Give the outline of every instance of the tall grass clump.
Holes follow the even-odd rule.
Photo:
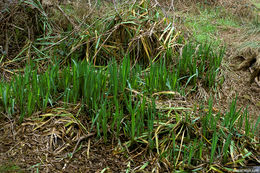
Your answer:
[[[202,82],[209,88],[216,86],[219,69],[223,55],[223,49],[217,52],[208,45],[198,45],[195,47],[194,43],[188,43],[184,45],[180,54],[176,55],[171,54],[171,57],[160,58],[147,67],[139,64],[132,66],[129,54],[125,56],[122,62],[118,63],[116,59],[112,60],[107,67],[96,67],[89,62],[85,61],[72,60],[72,63],[62,68],[57,60],[52,66],[47,67],[44,73],[38,74],[34,62],[26,67],[24,72],[19,74],[14,77],[11,83],[1,84],[1,98],[5,111],[11,113],[15,112],[8,110],[11,104],[16,106],[15,110],[21,113],[21,115],[26,115],[30,116],[34,111],[41,109],[45,111],[48,106],[52,106],[58,103],[62,99],[65,104],[70,103],[76,104],[79,100],[90,109],[97,110],[99,106],[106,97],[112,98],[114,104],[117,105],[121,103],[118,100],[126,90],[135,90],[146,95],[151,95],[156,92],[163,91],[180,91],[188,85],[195,87],[198,82]],[[169,60],[176,62],[169,64]]]
[[[177,82],[178,78],[177,73],[175,70],[169,69],[166,65],[166,60],[161,58],[158,63],[152,63],[148,73],[146,73],[145,78],[145,82],[146,90],[151,94],[155,92],[167,90],[172,90],[172,91],[176,90],[177,86]]]
[[[186,112],[169,112],[161,109],[156,105],[157,101],[148,97],[153,93],[171,89],[176,90],[183,85],[177,75],[181,74],[174,68],[169,71],[162,58],[158,63],[153,63],[147,70],[138,65],[131,67],[129,58],[125,58],[122,63],[117,63],[114,59],[107,68],[95,67],[91,64],[85,61],[81,62],[74,60],[71,65],[63,68],[57,63],[47,69],[44,73],[38,74],[33,65],[26,68],[23,74],[19,74],[9,83],[0,82],[0,97],[1,109],[9,115],[20,114],[20,121],[39,110],[45,111],[56,104],[60,105],[62,100],[65,107],[76,104],[80,102],[87,112],[87,117],[90,121],[89,131],[96,131],[98,137],[103,138],[106,143],[111,136],[115,135],[118,139],[122,138],[127,139],[125,146],[130,147],[137,144],[147,145],[151,151],[155,150],[159,157],[163,160],[165,159],[172,163],[174,169],[184,169],[188,165],[198,165],[202,163],[199,160],[208,164],[208,166],[216,165],[220,162],[223,163],[232,162],[235,154],[242,153],[241,157],[237,155],[237,162],[245,163],[255,157],[253,152],[257,153],[257,146],[252,145],[250,149],[246,147],[245,142],[249,140],[250,142],[258,140],[254,136],[258,134],[259,125],[249,121],[247,110],[237,109],[235,99],[231,104],[230,108],[225,114],[215,113],[213,110],[213,101],[210,99],[207,111],[198,113]],[[225,169],[224,167],[220,167],[212,166],[216,169]],[[245,131],[241,130],[242,125],[245,125]],[[208,156],[203,153],[208,153]]]
[[[132,60],[138,61],[140,63],[147,64],[160,56],[164,55],[165,49],[170,47],[174,47],[176,41],[179,39],[180,35],[175,29],[173,23],[166,19],[158,6],[151,1],[140,1],[133,3],[122,3],[115,11],[114,6],[106,6],[106,13],[99,13],[95,11],[90,14],[84,14],[88,16],[80,21],[75,21],[80,17],[75,14],[70,13],[69,11],[74,8],[73,5],[60,6],[60,10],[56,9],[52,9],[50,16],[55,17],[59,20],[64,19],[64,14],[69,13],[66,19],[61,21],[69,21],[69,25],[73,25],[72,29],[65,32],[61,29],[64,26],[59,26],[60,21],[51,24],[45,11],[38,3],[30,0],[28,3],[39,10],[43,15],[41,19],[44,21],[44,33],[46,33],[29,44],[24,46],[24,50],[18,54],[15,61],[25,60],[27,55],[29,55],[31,61],[53,61],[54,57],[58,57],[61,58],[63,63],[69,62],[73,59],[85,59],[95,65],[107,65],[113,58],[120,62],[126,54]],[[89,9],[89,13],[93,11],[92,9]],[[59,11],[63,10],[63,14]]]
[[[200,80],[206,86],[211,87],[215,87],[215,86],[220,69],[220,67],[222,60],[224,56],[224,48],[220,48],[220,50],[215,50],[212,48],[210,43],[199,44],[195,44],[191,42],[183,46],[181,53],[180,51],[180,53],[177,64],[177,71],[179,75],[186,83],[185,85],[190,84],[194,85]]]

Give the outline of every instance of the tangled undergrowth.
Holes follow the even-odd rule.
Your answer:
[[[0,157],[13,159],[11,161],[26,171],[30,170],[43,171],[68,171],[75,170],[74,164],[82,171],[90,171],[89,167],[80,167],[92,159],[91,154],[95,155],[91,150],[97,141],[102,141],[103,146],[112,144],[112,157],[121,158],[124,166],[111,171],[199,171],[203,172],[210,171],[228,172],[239,166],[249,166],[259,164],[259,126],[260,118],[250,121],[247,109],[237,108],[235,97],[228,110],[221,111],[214,107],[212,96],[206,105],[197,100],[190,104],[185,98],[189,93],[198,92],[200,85],[208,92],[216,92],[223,82],[220,71],[225,48],[216,48],[210,43],[191,42],[182,32],[177,30],[174,21],[164,10],[163,4],[156,1],[136,1],[129,3],[112,4],[108,2],[103,3],[109,5],[104,8],[99,0],[96,4],[83,4],[90,10],[73,12],[80,7],[72,4],[55,4],[47,13],[45,8],[36,0],[27,0],[14,5],[13,11],[6,7],[3,14],[10,18],[0,18],[7,21],[0,26],[6,29],[10,25],[18,30],[10,30],[11,36],[19,37],[21,31],[21,42],[13,44],[22,48],[9,57],[9,42],[5,40],[1,58],[1,70],[13,74],[8,80],[2,80],[0,84],[0,104],[1,118],[8,122],[0,129],[1,135],[0,146],[3,150]],[[31,12],[23,11],[25,17],[34,13],[32,20],[21,24],[12,12],[18,13],[22,10],[27,10]],[[111,170],[114,165],[101,165],[103,172]],[[29,25],[26,31],[22,25]],[[10,70],[10,65],[18,64]],[[26,67],[22,71],[16,67]],[[3,159],[5,164],[10,160]],[[11,38],[8,31],[6,35]]]
[[[4,3],[3,1],[0,7],[1,14],[0,23],[1,34],[0,35],[0,43],[1,49],[0,56],[6,58],[1,60],[6,63],[10,61],[17,56],[18,52],[22,51],[24,47],[26,47],[29,41],[33,41],[38,38],[45,34],[46,28],[48,26],[44,26],[44,20],[43,16],[46,15],[45,13],[41,14],[41,9],[32,8],[30,3],[25,3],[27,2],[22,3],[18,1],[12,1]],[[10,64],[14,65],[15,61],[11,63]]]

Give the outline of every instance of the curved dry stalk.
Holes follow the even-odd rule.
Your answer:
[[[260,83],[259,78],[257,75],[253,80],[254,80],[259,87],[260,87]],[[249,68],[249,70],[252,76],[254,73],[254,72],[252,68]]]

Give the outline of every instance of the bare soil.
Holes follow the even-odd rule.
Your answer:
[[[255,58],[255,64],[251,64],[255,66],[256,70],[260,68],[259,64],[256,64],[258,60],[260,54],[259,50],[255,49],[255,53],[252,57],[252,53],[248,52],[248,48],[244,49],[240,48],[242,44],[251,41],[260,41],[260,36],[251,35],[255,38],[246,38],[246,28],[239,29],[231,28],[228,30],[222,31],[221,37],[227,45],[227,49],[226,56],[223,63],[222,67],[222,71],[224,75],[225,81],[222,86],[220,91],[220,104],[227,106],[230,101],[237,96],[237,100],[238,106],[244,108],[248,106],[249,115],[253,121],[257,119],[260,114],[260,95],[259,76],[253,76],[253,71],[251,67],[247,67],[242,70],[239,66],[249,59]]]

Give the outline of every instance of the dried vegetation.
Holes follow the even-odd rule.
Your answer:
[[[234,171],[233,167],[259,165],[259,118],[255,121],[250,121],[247,109],[237,108],[235,98],[227,110],[221,111],[214,107],[212,99],[205,104],[198,101],[188,102],[185,97],[192,92],[199,92],[201,84],[209,93],[221,84],[219,73],[224,49],[215,49],[206,43],[190,43],[181,31],[177,30],[174,22],[168,14],[175,8],[188,8],[191,1],[175,1],[170,3],[159,1],[134,1],[130,3],[121,2],[120,4],[105,2],[74,4],[56,4],[43,7],[37,0],[29,0],[21,3],[13,3],[3,7],[0,27],[7,32],[0,34],[2,50],[1,55],[1,71],[14,75],[9,82],[4,81],[0,82],[0,109],[1,113],[0,146],[0,164],[14,163],[23,171],[65,172],[78,171],[101,171],[105,172],[134,171],[162,172],[185,171]],[[221,5],[229,8],[240,17],[251,16],[251,6],[246,6],[247,1],[220,1],[207,1],[208,5]],[[247,61],[239,67],[247,68],[256,62],[256,69],[251,79],[257,82],[259,53],[248,49],[246,56],[250,55]],[[26,70],[17,70],[17,67],[24,67],[27,62]]]
[[[0,21],[0,27],[1,31],[0,38],[0,46],[1,50],[0,55],[1,57],[5,57],[7,59],[1,59],[1,62],[5,62],[6,64],[10,61],[27,45],[29,40],[33,41],[35,39],[42,35],[43,35],[43,27],[40,17],[40,11],[36,9],[31,8],[29,4],[25,3],[21,3],[18,1],[8,1],[5,3],[1,1],[0,8],[1,12]],[[8,65],[15,66],[15,63],[11,63]]]

